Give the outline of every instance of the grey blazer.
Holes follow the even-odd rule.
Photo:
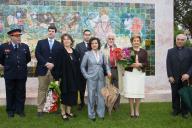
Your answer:
[[[97,61],[93,52],[94,51],[87,51],[84,56],[81,64],[81,71],[83,75],[86,78],[84,79],[89,79],[89,78],[93,80],[97,79],[99,76],[100,80],[104,80],[105,77],[104,76],[102,64],[104,63],[106,66],[105,65],[107,73],[110,73],[111,72],[106,60],[106,59],[103,53],[101,52],[99,52],[99,59],[98,63]],[[88,68],[87,72],[86,70],[86,64]]]

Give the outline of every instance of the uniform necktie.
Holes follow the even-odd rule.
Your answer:
[[[18,44],[15,44],[14,47],[15,52],[18,48],[19,47]]]

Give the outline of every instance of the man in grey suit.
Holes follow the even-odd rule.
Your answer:
[[[180,89],[185,86],[188,85],[188,81],[189,79],[192,75],[192,51],[190,48],[184,47],[184,43],[186,42],[187,37],[183,34],[178,34],[176,38],[176,47],[168,50],[167,59],[167,73],[169,81],[171,85],[172,95],[172,107],[173,111],[172,114],[173,116],[177,116],[180,112],[181,113],[183,118],[188,118],[188,114],[187,116],[188,111],[184,103],[181,99],[178,93],[179,89]]]
[[[75,48],[78,53],[80,57],[80,64],[82,61],[83,57],[86,51],[87,53],[88,49],[88,43],[91,36],[91,34],[90,30],[87,29],[83,31],[83,42],[80,43],[76,45],[76,48]],[[78,109],[81,110],[82,110],[82,109],[84,105],[84,96],[86,85],[86,80],[81,73],[80,78],[81,83],[79,85],[78,89],[80,93],[80,97],[81,103],[79,105]]]

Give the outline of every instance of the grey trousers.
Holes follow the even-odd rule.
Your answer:
[[[105,110],[105,104],[103,96],[101,94],[101,90],[104,86],[104,80],[100,80],[98,76],[98,79],[94,80],[90,79],[87,79],[87,83],[88,95],[88,117],[91,119],[95,118],[97,112],[98,117],[100,118],[104,118]],[[96,112],[95,111],[95,105],[97,105]]]

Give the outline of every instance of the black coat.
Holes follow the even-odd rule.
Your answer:
[[[25,43],[20,43],[18,48],[16,49],[14,49],[12,43],[10,42],[6,43],[5,43],[1,45],[0,46],[0,65],[1,63],[4,67],[4,78],[7,79],[23,79],[27,78],[27,63],[31,61],[31,58],[29,49],[28,45],[24,44]]]
[[[85,44],[85,42],[80,42],[82,43],[77,44],[75,49],[79,55],[80,57],[80,62],[81,62],[86,51],[87,53],[88,49]]]
[[[168,50],[166,63],[167,69],[167,73],[168,77],[169,77],[173,76],[176,81],[177,84],[179,80],[180,80],[182,75],[187,73],[188,74],[191,76],[192,76],[192,49],[184,47],[181,52],[181,56],[179,58],[179,53],[178,48],[172,48]]]
[[[73,48],[73,53],[71,55],[73,59],[73,61],[71,58],[69,53],[63,48],[63,50],[60,60],[61,60],[60,63],[60,68],[57,69],[61,72],[59,73],[61,73],[59,77],[61,78],[61,82],[60,85],[61,91],[62,93],[77,92],[78,88],[80,72],[79,65],[80,65],[79,61],[79,57],[77,52]]]
[[[79,56],[79,59],[81,65],[81,63],[83,58],[86,51],[87,53],[88,49],[85,44],[85,42],[80,42],[82,43],[77,44],[75,49],[77,52]],[[81,93],[84,93],[86,86],[86,80],[81,72],[80,70],[80,84],[79,82],[78,86],[78,90],[79,89]],[[80,67],[79,65],[79,71],[80,69]],[[87,66],[86,69],[88,68]],[[80,94],[82,95],[84,94]]]

